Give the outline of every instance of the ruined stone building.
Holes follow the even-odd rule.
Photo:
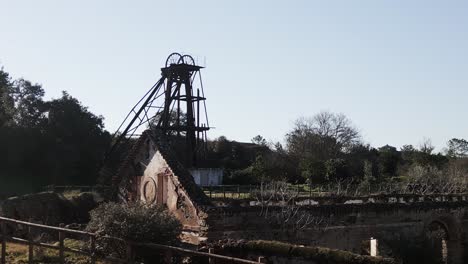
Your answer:
[[[367,197],[348,199],[344,197],[324,197],[306,201],[301,209],[309,212],[320,221],[311,221],[311,225],[299,230],[291,227],[278,226],[262,213],[263,208],[248,200],[210,200],[195,182],[191,174],[175,157],[170,148],[162,139],[147,131],[138,140],[118,172],[119,198],[126,201],[135,201],[140,200],[150,204],[160,204],[165,206],[183,223],[183,235],[186,242],[197,244],[225,239],[261,239],[286,241],[299,244],[330,247],[361,253],[362,243],[372,237],[379,239],[379,254],[392,256],[401,244],[410,243],[417,245],[425,234],[433,232],[441,235],[453,263],[463,263],[466,259],[463,252],[467,252],[468,212],[468,196],[460,195],[416,197],[411,195]],[[275,211],[274,205],[269,210]]]
[[[420,249],[426,246],[427,237],[433,237],[432,250],[436,257],[455,263],[468,263],[468,257],[462,252],[468,252],[468,195],[440,195],[424,196],[402,195],[384,195],[355,198],[345,197],[323,197],[298,200],[291,204],[254,201],[250,198],[242,199],[209,199],[198,185],[212,185],[221,183],[219,175],[210,179],[203,179],[198,176],[197,155],[207,141],[206,133],[210,128],[206,112],[205,97],[200,75],[201,66],[197,66],[191,56],[172,52],[161,71],[161,78],[135,106],[121,125],[124,129],[117,134],[116,142],[111,151],[134,136],[141,126],[152,129],[141,134],[117,172],[114,177],[114,183],[121,201],[139,201],[166,206],[183,224],[183,240],[196,245],[227,239],[254,239],[277,240],[299,244],[342,249],[361,254],[363,243],[372,237],[378,241],[380,255],[388,256],[407,254],[422,259],[428,256]],[[184,145],[178,159],[165,139],[176,136]],[[199,82],[195,88],[195,81],[198,76]],[[164,100],[156,105],[157,98]],[[190,171],[197,177],[196,182]],[[184,120],[182,112],[187,113]],[[250,147],[259,147],[252,143]]]

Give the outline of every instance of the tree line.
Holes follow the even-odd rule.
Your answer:
[[[345,115],[329,112],[322,112],[308,118],[299,118],[285,136],[283,143],[268,141],[260,135],[256,136],[248,143],[232,141],[223,136],[207,142],[205,158],[199,162],[200,167],[219,167],[225,170],[225,184],[257,184],[269,181],[285,181],[291,183],[323,184],[342,181],[373,183],[408,180],[408,178],[430,178],[442,180],[445,176],[467,179],[468,163],[468,143],[465,139],[455,138],[449,140],[445,151],[436,153],[430,141],[426,140],[417,146],[406,145],[398,149],[389,145],[376,148],[365,143],[359,131]],[[111,134],[104,129],[103,117],[92,113],[75,98],[64,91],[60,98],[45,100],[43,87],[22,78],[14,80],[1,67],[0,75],[0,193],[36,191],[46,185],[90,185],[96,183],[102,163],[104,154],[111,144]]]
[[[52,184],[63,185],[73,185],[94,184],[101,164],[103,154],[108,148],[111,138],[110,134],[104,129],[103,118],[92,113],[75,98],[64,91],[59,99],[44,100],[44,90],[40,84],[35,84],[22,78],[13,80],[3,67],[0,71],[0,174],[1,183],[0,193],[13,194],[40,190],[43,186]]]
[[[456,137],[447,142],[447,147],[441,152],[434,152],[435,148],[428,139],[423,140],[418,146],[410,145],[404,145],[399,149],[393,146],[387,145],[376,148],[364,143],[361,134],[345,115],[328,112],[321,112],[309,118],[299,118],[285,137],[284,144],[271,142],[259,135],[252,139],[252,144],[240,143],[221,137],[209,143],[209,155],[217,160],[227,171],[226,184],[259,184],[263,182],[280,181],[286,181],[292,183],[324,184],[343,181],[358,183],[364,182],[375,183],[395,182],[413,180],[422,174],[434,179],[434,174],[449,178],[452,174],[459,178],[468,179],[468,141]]]

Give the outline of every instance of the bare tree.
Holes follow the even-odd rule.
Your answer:
[[[339,114],[323,111],[316,115],[311,119],[307,121],[316,134],[320,135],[322,137],[330,137],[335,139],[338,145],[342,148],[348,148],[360,141],[360,136],[358,131],[352,124],[350,120],[342,113],[337,113]]]
[[[434,167],[425,167],[417,165],[409,169],[409,181],[399,189],[399,193],[407,193],[420,195],[439,194],[448,194],[463,193],[468,191],[468,175],[466,170],[454,164],[450,164],[447,169],[441,170]]]
[[[322,216],[317,216],[310,213],[303,204],[298,202],[299,192],[295,188],[290,188],[286,182],[272,182],[267,184],[262,184],[260,190],[258,190],[253,194],[259,206],[261,206],[260,216],[262,216],[272,224],[278,226],[283,229],[287,229],[295,231],[306,228],[323,226],[327,224],[326,218]]]
[[[338,114],[324,111],[310,118],[301,118],[296,121],[293,129],[286,137],[288,151],[299,156],[305,156],[324,160],[335,157],[341,151],[348,151],[354,145],[360,142],[361,138],[358,130],[354,127],[349,119],[343,114]]]
[[[431,154],[434,150],[435,148],[432,143],[431,139],[427,138],[424,138],[422,142],[419,145],[419,150],[424,153],[429,154]]]

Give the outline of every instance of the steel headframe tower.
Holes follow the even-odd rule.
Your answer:
[[[131,110],[114,135],[113,144],[107,156],[112,155],[119,147],[133,137],[137,136],[144,130],[148,128],[166,138],[173,137],[180,139],[184,138],[185,146],[186,160],[182,161],[187,167],[195,167],[197,162],[197,153],[201,150],[203,142],[206,142],[206,133],[210,128],[206,108],[206,103],[200,71],[203,67],[196,65],[194,59],[189,55],[182,55],[178,53],[171,53],[166,60],[165,67],[161,68],[161,77],[156,83],[139,101]]]

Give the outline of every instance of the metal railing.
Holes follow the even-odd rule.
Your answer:
[[[96,241],[97,235],[93,233],[63,228],[44,225],[2,217],[0,217],[1,238],[0,264],[6,264],[7,248],[7,242],[11,242],[28,246],[28,263],[33,263],[34,259],[34,247],[54,249],[58,251],[58,263],[62,264],[65,263],[65,252],[77,254],[85,256],[89,258],[90,263],[95,264],[98,259],[114,263],[135,263],[135,257],[134,253],[137,248],[149,248],[156,249],[162,252],[164,256],[164,263],[173,263],[172,259],[174,255],[203,257],[208,259],[210,263],[215,263],[216,260],[226,261],[230,263],[234,263],[255,264],[262,263],[262,258],[259,258],[258,261],[254,261],[216,254],[197,251],[171,246],[149,243],[142,243],[130,241],[112,237],[105,237],[126,243],[126,258],[124,259],[102,256],[98,256],[96,249]],[[33,230],[44,230],[50,232],[54,232],[58,233],[58,245],[45,243],[34,241]],[[89,242],[89,248],[85,250],[83,249],[70,248],[66,247],[64,241],[69,236],[85,237]],[[7,225],[15,231],[18,226],[27,227],[27,239],[19,238],[7,233]]]

